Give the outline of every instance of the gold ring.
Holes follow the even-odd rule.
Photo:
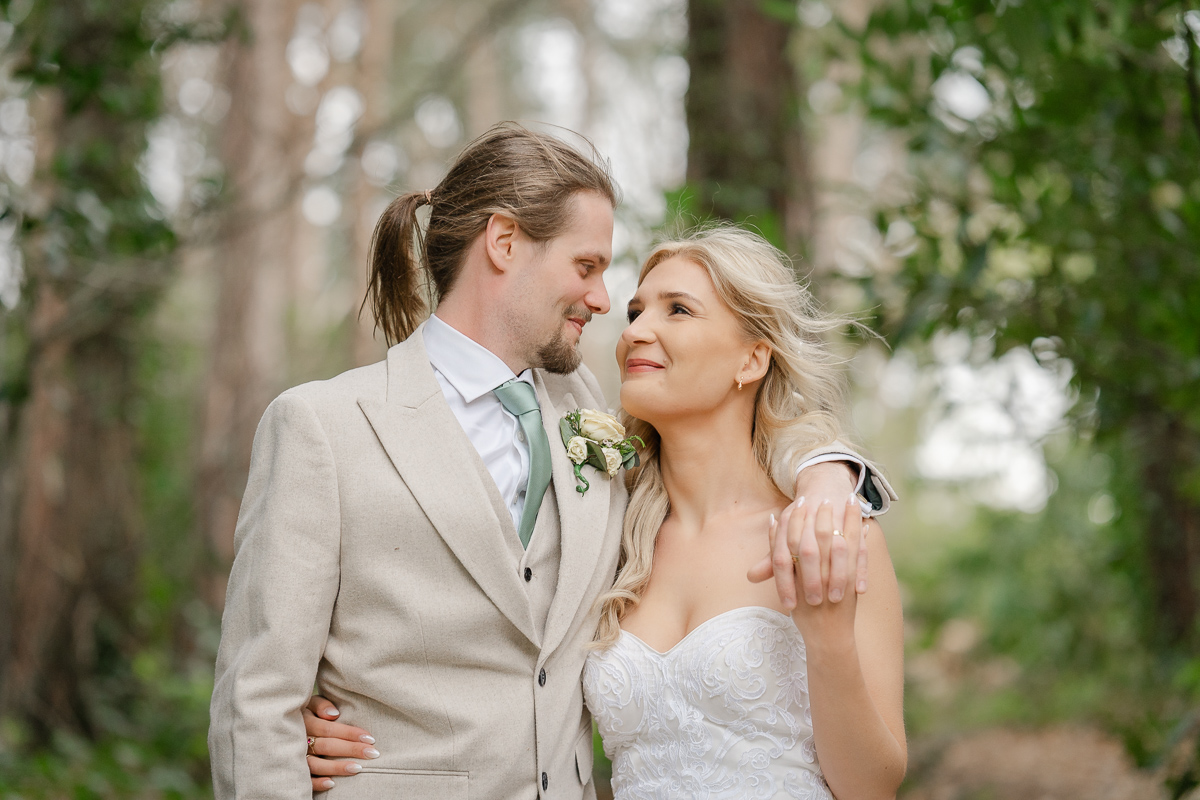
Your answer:
[[[314,747],[316,741],[316,737],[308,736],[307,739],[307,749],[309,755],[316,755]]]
[[[793,554],[791,557],[794,564],[798,564],[800,561],[800,557],[797,555]]]
[[[832,533],[833,536],[842,536],[844,539],[844,534],[839,530],[835,529]]]

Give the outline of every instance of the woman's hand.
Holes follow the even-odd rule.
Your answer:
[[[373,746],[376,740],[363,729],[334,721],[339,713],[332,703],[319,695],[313,695],[303,713],[306,735],[314,741],[309,745],[307,758],[314,792],[322,792],[334,787],[334,782],[330,776],[345,776],[357,774],[362,768],[360,764],[350,759],[376,759],[380,754]]]
[[[815,607],[824,603],[839,604],[849,595],[866,593],[868,563],[866,541],[868,521],[862,521],[857,498],[850,494],[843,509],[827,500],[812,508],[803,497],[785,508],[778,520],[773,517],[769,531],[770,555],[748,571],[748,579],[757,584],[774,576],[781,603],[789,612],[797,608],[800,592],[808,606]],[[844,531],[835,527],[836,517],[841,517]]]
[[[833,504],[825,503],[806,516],[799,537],[790,529],[787,536],[789,552],[801,552],[800,560],[804,570],[809,570],[815,562],[819,571],[819,581],[814,582],[819,590],[821,585],[826,586],[826,600],[814,602],[815,590],[810,588],[807,574],[803,579],[806,602],[798,602],[792,611],[792,617],[805,640],[811,644],[818,641],[852,646],[855,638],[855,616],[859,597],[855,589],[856,575],[852,573],[849,565],[859,562],[858,556],[865,542],[864,526],[861,517],[849,505],[858,503],[853,498],[848,502],[844,519],[845,530],[835,528]],[[806,552],[806,547],[816,551],[815,557]],[[782,531],[782,521],[775,526]]]

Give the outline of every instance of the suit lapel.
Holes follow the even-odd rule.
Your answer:
[[[501,534],[502,527],[479,470],[474,467],[478,456],[462,428],[447,405],[426,354],[420,328],[410,338],[388,350],[388,382],[385,402],[362,397],[358,402],[400,476],[446,544],[500,611],[531,641],[537,641],[527,598]]]
[[[609,506],[610,478],[588,466],[582,468],[591,486],[583,496],[578,492],[573,463],[569,459],[558,428],[561,416],[577,407],[573,395],[567,394],[560,398],[558,407],[550,397],[540,371],[534,371],[534,380],[552,455],[552,484],[559,510],[561,553],[558,583],[546,623],[542,646],[544,652],[551,652],[563,641],[579,611],[581,602],[593,579],[607,527]]]

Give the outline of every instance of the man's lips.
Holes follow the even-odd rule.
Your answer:
[[[646,373],[664,369],[663,365],[647,359],[639,358],[627,359],[625,363],[626,373]]]
[[[581,334],[585,324],[586,324],[586,320],[581,317],[568,317],[567,322],[576,327],[577,333]]]

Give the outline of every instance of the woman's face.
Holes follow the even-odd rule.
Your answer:
[[[629,305],[629,324],[617,343],[616,355],[622,378],[620,397],[622,408],[633,416],[657,426],[672,419],[709,412],[726,402],[736,390],[739,377],[749,377],[755,343],[748,341],[733,311],[719,298],[705,268],[677,255],[662,262],[646,275]]]

